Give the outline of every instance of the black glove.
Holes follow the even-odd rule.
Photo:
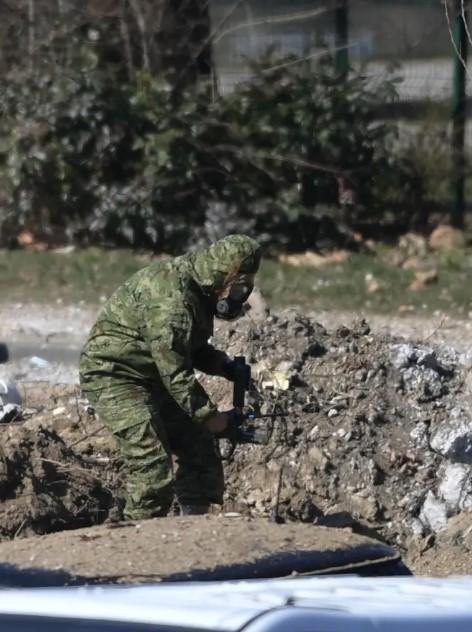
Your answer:
[[[222,432],[217,435],[218,438],[224,438],[229,440],[233,442],[238,442],[238,438],[241,432],[241,427],[246,417],[239,409],[233,409],[226,412],[227,417],[228,421],[226,429]]]
[[[236,364],[238,364],[233,360],[229,358],[223,363],[222,370],[222,376],[226,379],[230,381],[234,381],[235,377]]]

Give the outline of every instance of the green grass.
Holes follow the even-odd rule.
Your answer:
[[[301,305],[313,310],[337,309],[342,310],[362,310],[375,313],[387,313],[409,310],[419,314],[427,314],[438,310],[457,315],[467,315],[472,309],[472,254],[458,253],[437,258],[430,263],[438,270],[438,281],[417,292],[408,290],[414,273],[384,263],[380,256],[357,254],[345,262],[317,268],[309,267],[295,267],[269,260],[264,262],[259,275],[259,285],[271,306]],[[0,298],[2,302],[86,303],[97,304],[110,295],[118,285],[136,271],[151,261],[149,254],[138,255],[126,250],[102,250],[93,248],[65,254],[23,251],[0,251]],[[380,285],[381,289],[373,294],[368,292],[366,275],[371,275]]]
[[[54,302],[75,303],[81,301],[89,303],[99,303],[102,296],[109,296],[119,284],[139,269],[150,262],[150,255],[138,256],[129,251],[115,250],[110,251],[92,248],[65,254],[59,254],[51,252],[9,251],[0,251],[0,300],[4,302]]]
[[[472,256],[458,255],[440,258],[434,261],[434,266],[438,271],[438,281],[418,291],[412,291],[408,289],[414,277],[414,273],[385,263],[379,257],[372,255],[358,254],[343,263],[320,268],[294,267],[270,261],[265,263],[261,277],[261,286],[269,302],[281,305],[298,304],[314,309],[362,310],[373,313],[410,312],[429,314],[437,310],[463,316],[472,310],[472,285],[469,281],[472,275]],[[366,277],[375,279],[379,284],[381,289],[373,293],[369,292]]]

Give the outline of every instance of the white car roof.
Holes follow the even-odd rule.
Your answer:
[[[445,623],[453,631],[455,622],[460,622],[462,630],[472,630],[472,577],[438,579],[410,577],[367,578],[347,576],[274,580],[255,580],[236,582],[181,583],[126,587],[86,587],[17,589],[0,591],[0,615],[28,615],[157,624],[229,632],[239,630],[264,613],[285,607],[310,613],[315,624],[317,615],[325,630],[338,628],[327,626],[327,622],[374,622],[372,629],[383,631],[430,630],[426,622]]]

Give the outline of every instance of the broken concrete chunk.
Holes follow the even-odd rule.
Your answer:
[[[362,519],[374,521],[377,517],[379,512],[379,505],[376,499],[370,496],[365,497],[362,493],[353,494],[350,499],[350,504],[354,515]]]
[[[441,498],[446,504],[449,511],[454,513],[463,510],[472,506],[472,468],[467,465],[456,463],[448,463],[444,468],[442,472],[442,479],[439,485],[438,491]]]
[[[400,371],[399,389],[414,395],[418,403],[438,399],[447,392],[446,382],[453,377],[454,369],[458,359],[457,354],[447,349],[440,355],[434,350],[426,348],[422,349],[410,344],[405,343],[391,345],[391,364]]]
[[[413,345],[404,343],[406,344],[396,344],[391,346],[392,354],[391,362],[395,368],[400,369],[404,369],[408,368],[411,364],[415,364],[417,360],[417,351]]]
[[[435,496],[433,492],[429,491],[426,497],[420,513],[420,519],[423,524],[434,532],[442,531],[447,525],[447,509],[446,504]]]
[[[326,456],[321,449],[316,446],[312,446],[308,451],[308,455],[309,461],[313,464],[315,468],[321,471],[326,471],[329,467],[329,460]]]
[[[43,358],[36,356],[32,356],[29,361],[30,365],[36,368],[42,369],[44,368],[48,368],[50,365],[49,361]]]
[[[9,423],[13,421],[21,418],[21,409],[18,405],[12,404],[6,404],[0,407],[0,423],[3,424]]]
[[[429,246],[432,250],[446,252],[444,251],[459,250],[465,247],[466,241],[464,233],[460,230],[447,225],[440,225],[432,232],[429,238]]]
[[[438,424],[432,434],[430,442],[431,448],[452,462],[459,463],[463,463],[472,464],[472,422],[470,418],[461,407],[454,407],[449,414],[449,418]]]
[[[440,374],[445,375],[450,374],[459,359],[457,353],[451,349],[446,349],[438,355],[438,351],[427,348],[421,348],[408,343],[392,344],[391,347],[392,355],[391,359],[392,365],[399,370],[411,368],[413,366],[417,366],[432,370]]]

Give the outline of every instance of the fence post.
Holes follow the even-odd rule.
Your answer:
[[[462,16],[462,0],[454,0],[454,13],[453,34],[455,47],[459,54],[454,56],[453,96],[452,107],[452,173],[453,205],[450,218],[451,224],[458,228],[462,228],[464,224],[465,202],[465,169],[466,165],[465,148],[466,102],[466,82],[467,76],[466,69],[468,53],[468,45],[467,28]],[[466,18],[469,12],[465,12]]]
[[[348,27],[348,0],[335,0],[336,4],[334,12],[335,16],[335,64],[336,70],[340,75],[347,74],[349,67],[348,42],[349,38]]]

